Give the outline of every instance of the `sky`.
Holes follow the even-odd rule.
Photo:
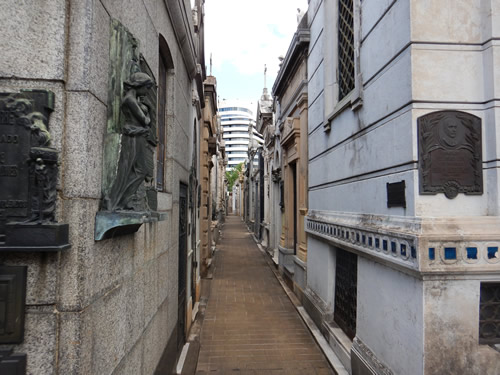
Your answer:
[[[219,100],[231,100],[238,99],[243,101],[256,103],[261,96],[264,85],[264,66],[267,65],[267,87],[270,93],[279,68],[279,55],[285,56],[293,35],[297,28],[297,7],[303,11],[307,11],[307,0],[205,0],[205,47],[207,71],[210,75],[210,55],[212,55],[212,75],[216,77]]]

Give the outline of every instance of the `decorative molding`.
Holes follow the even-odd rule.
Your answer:
[[[370,367],[370,369],[374,374],[381,375],[395,375],[385,364],[380,361],[369,347],[365,344],[357,337],[355,337],[353,343],[351,350]]]
[[[406,268],[418,270],[418,238],[414,235],[395,232],[385,229],[373,227],[369,228],[358,225],[338,222],[331,222],[316,216],[312,213],[306,219],[306,232],[325,239],[344,248],[354,249],[359,252],[386,262],[395,263]]]
[[[403,271],[418,272],[425,274],[445,273],[450,274],[471,273],[488,273],[500,271],[500,235],[497,230],[500,225],[500,217],[465,217],[425,218],[358,214],[310,210],[306,219],[306,232],[344,249],[354,252]]]
[[[493,241],[483,240],[443,241],[428,240],[424,245],[422,268],[425,271],[432,271],[460,269],[467,269],[469,272],[473,270],[486,271],[500,270],[500,240]]]

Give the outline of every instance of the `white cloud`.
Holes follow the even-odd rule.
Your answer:
[[[264,64],[268,65],[268,70],[273,76],[278,69],[278,56],[285,55],[292,37],[297,27],[297,8],[307,10],[307,0],[205,0],[205,50],[208,58],[212,53],[214,67],[219,67],[224,63],[230,63],[237,67],[241,74],[252,74],[263,72]]]

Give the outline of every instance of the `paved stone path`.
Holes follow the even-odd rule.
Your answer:
[[[197,374],[230,374],[253,375],[276,374],[296,375],[317,374],[334,374],[310,333],[266,262],[240,218],[236,216],[227,216],[223,231],[222,239],[217,247],[214,276],[201,333]]]

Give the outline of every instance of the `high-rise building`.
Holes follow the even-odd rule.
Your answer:
[[[263,144],[263,138],[255,128],[255,113],[250,109],[253,104],[235,100],[225,100],[220,103],[219,110],[223,132],[223,138],[225,142],[226,152],[228,159],[227,170],[232,168],[245,161],[248,157],[248,152],[249,146],[252,146],[252,141],[255,148]]]

